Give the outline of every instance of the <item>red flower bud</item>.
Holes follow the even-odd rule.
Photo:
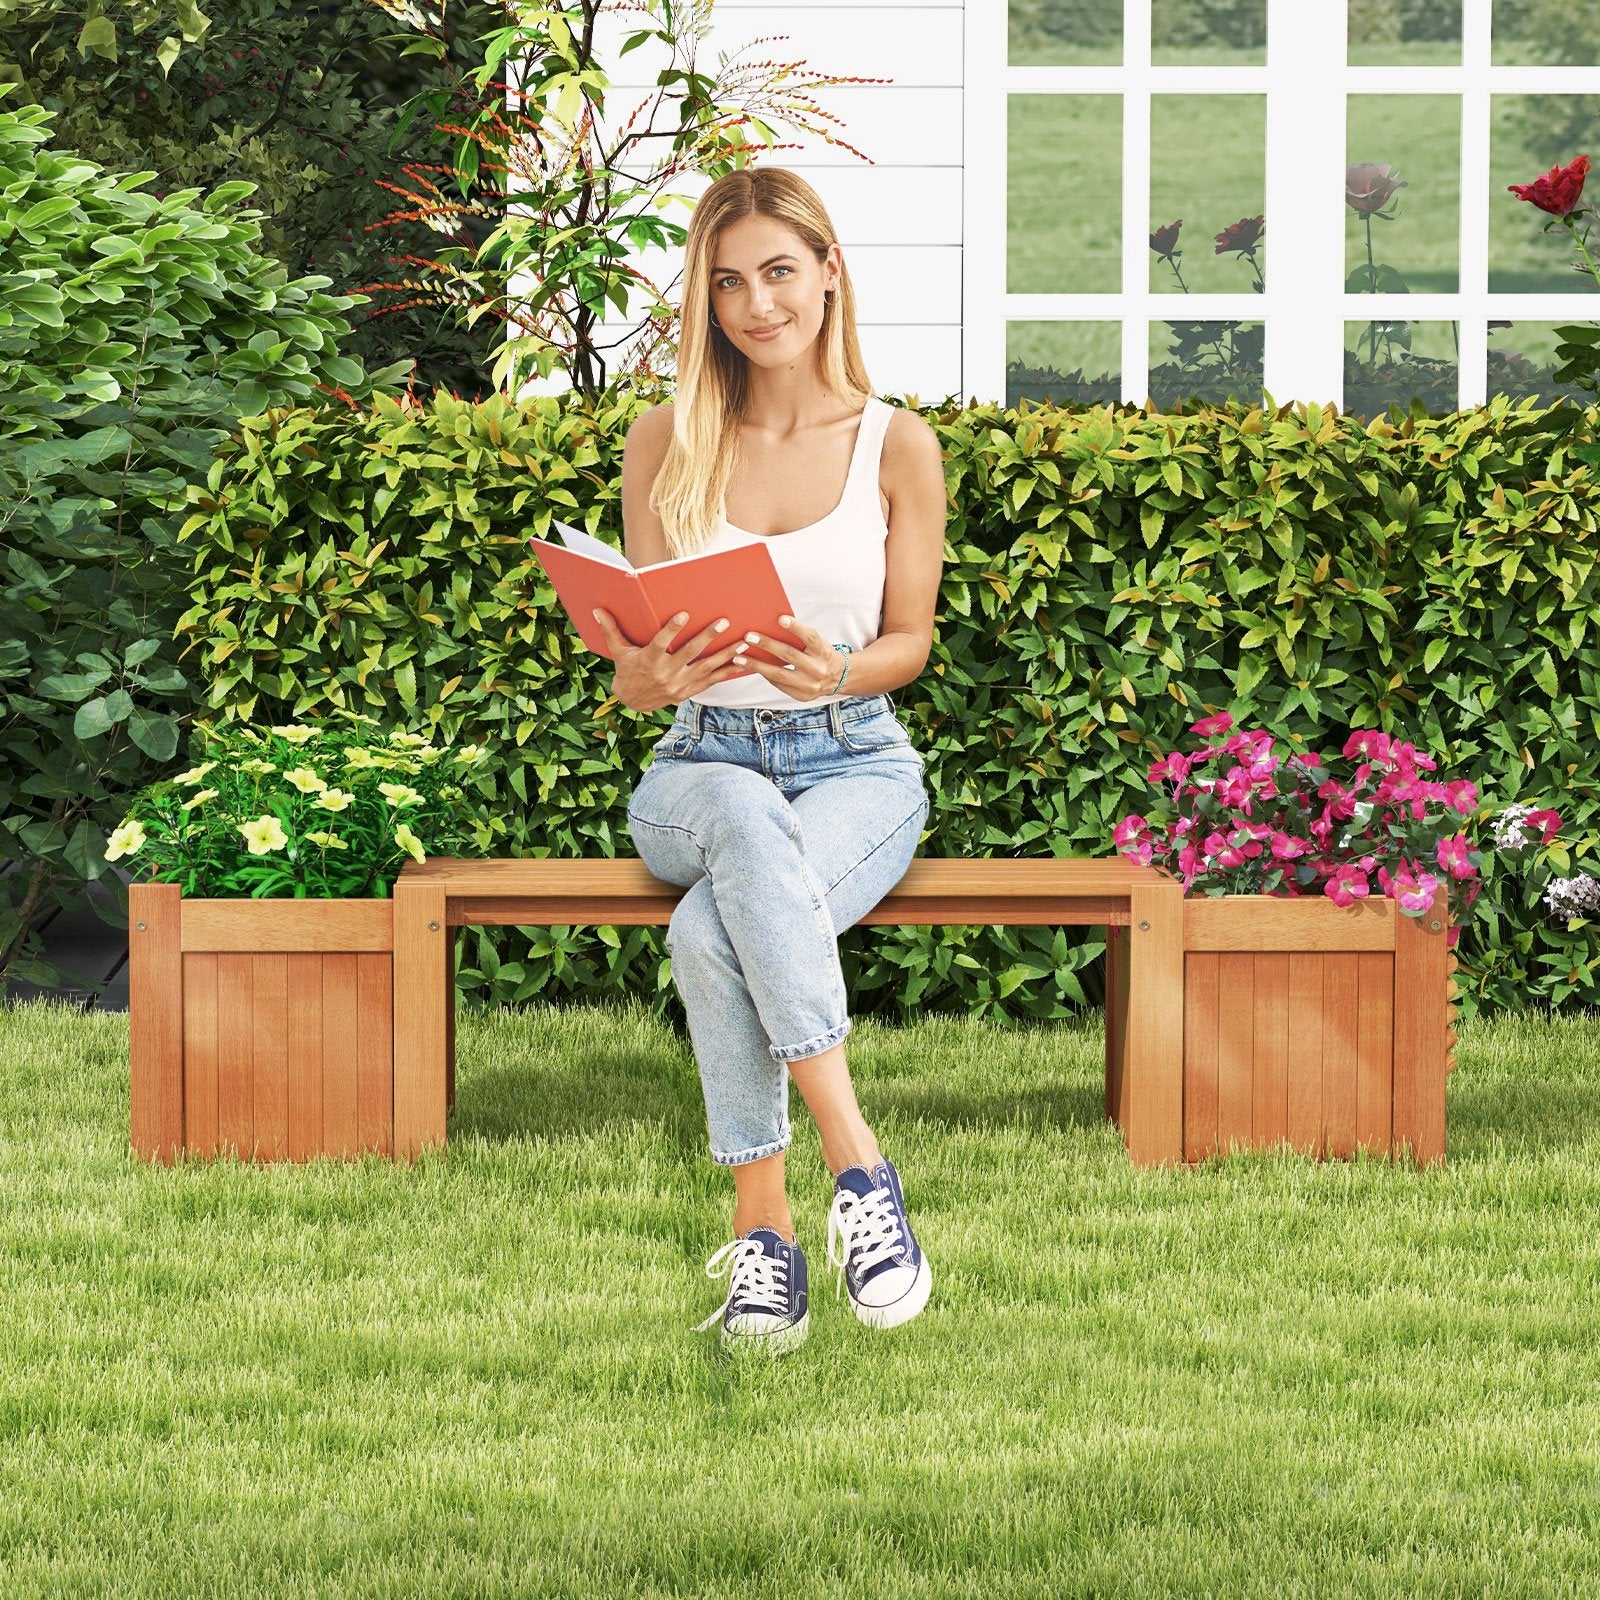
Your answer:
[[[1181,218],[1176,221],[1158,229],[1149,235],[1149,245],[1151,250],[1162,257],[1170,257],[1174,250],[1183,219]]]
[[[1216,241],[1215,254],[1230,252],[1248,253],[1253,250],[1260,241],[1264,228],[1264,214],[1239,220],[1215,236]]]
[[[1508,191],[1554,216],[1566,216],[1576,208],[1581,198],[1590,163],[1587,155],[1580,155],[1566,167],[1557,166],[1528,185],[1508,185]]]

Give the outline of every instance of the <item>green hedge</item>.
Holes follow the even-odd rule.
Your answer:
[[[948,405],[922,409],[944,446],[950,505],[940,610],[926,672],[894,697],[926,756],[933,801],[924,855],[1109,855],[1114,822],[1147,802],[1146,767],[1198,717],[1222,708],[1299,746],[1334,753],[1355,726],[1400,733],[1440,759],[1440,777],[1472,777],[1487,801],[1555,804],[1567,822],[1579,872],[1600,852],[1600,647],[1596,646],[1597,411],[1496,402],[1478,411],[1357,426],[1317,406],[1264,410],[1237,405],[1185,415]],[[472,405],[441,397],[425,410],[379,401],[369,414],[284,410],[247,422],[200,489],[180,538],[194,545],[193,603],[179,625],[217,715],[280,721],[340,704],[501,747],[498,802],[514,810],[510,854],[631,854],[624,808],[668,711],[641,718],[607,697],[611,668],[582,648],[525,545],[556,514],[620,542],[620,447],[630,422],[652,399],[626,392],[590,405],[567,396]],[[850,929],[840,940],[856,1013],[941,1009],[1006,1019],[1055,1017],[1102,997],[1093,929]],[[1489,860],[1482,915],[1462,937],[1463,1010],[1590,1005],[1600,998],[1593,928],[1569,931]],[[463,982],[482,999],[513,1002],[626,985],[675,1010],[659,930],[468,930]]]

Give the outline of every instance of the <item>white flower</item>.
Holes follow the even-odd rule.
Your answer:
[[[315,793],[327,791],[328,784],[309,767],[286,769],[284,777],[303,793]]]
[[[141,848],[147,840],[142,822],[130,819],[123,822],[111,834],[106,855],[106,861],[114,861],[125,855],[131,855]]]
[[[287,838],[277,816],[265,815],[251,822],[239,824],[238,829],[247,841],[250,853],[259,855],[283,848],[287,845]]]
[[[1545,895],[1546,903],[1552,913],[1569,917],[1582,917],[1589,913],[1600,912],[1600,879],[1588,876],[1579,876],[1567,879],[1555,879],[1548,885]]]

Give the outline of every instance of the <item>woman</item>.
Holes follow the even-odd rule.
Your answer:
[[[843,1042],[851,1030],[836,938],[892,890],[914,856],[929,806],[922,766],[887,692],[917,679],[930,651],[944,543],[946,493],[938,438],[922,417],[874,398],[857,345],[852,288],[831,223],[814,189],[788,170],[733,171],[702,193],[688,231],[675,403],[652,408],[631,427],[621,473],[627,556],[634,566],[766,539],[796,616],[779,620],[799,646],[755,634],[720,644],[726,617],[681,640],[682,615],[637,648],[597,611],[616,663],[613,694],[642,713],[676,703],[676,717],[631,797],[628,814],[637,853],[655,877],[686,886],[666,937],[703,1085],[712,1160],[733,1169],[734,1237],[710,1258],[707,1275],[731,1274],[728,1298],[699,1328],[721,1319],[723,1342],[782,1354],[804,1341],[809,1325],[807,1264],[786,1201],[784,1153],[790,1142],[788,1079],[795,1079],[819,1128],[824,1159],[836,1177],[827,1246],[861,1322],[880,1329],[905,1323],[927,1303],[932,1270],[912,1233],[896,1168],[882,1153],[854,1098]],[[782,665],[747,657],[756,643]]]

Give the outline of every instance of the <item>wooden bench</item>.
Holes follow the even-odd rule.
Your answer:
[[[1140,1165],[1183,1160],[1184,910],[1181,886],[1174,878],[1123,859],[919,859],[860,923],[923,925],[1088,925],[1127,930],[1109,942],[1106,1055],[1105,1110],[1123,1134],[1129,1157]],[[635,858],[586,860],[433,858],[406,863],[393,889],[394,989],[394,1154],[399,1157],[445,1140],[446,1115],[455,1098],[453,931],[460,926],[666,925],[684,889],[656,878]]]

